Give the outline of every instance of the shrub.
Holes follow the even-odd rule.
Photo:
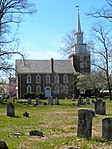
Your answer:
[[[29,98],[34,99],[36,96],[37,95],[33,92],[29,93],[24,94],[24,98],[27,99]]]
[[[42,92],[41,92],[35,96],[38,97],[42,99],[46,99],[45,94]]]

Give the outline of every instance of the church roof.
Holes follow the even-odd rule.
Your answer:
[[[51,73],[52,71],[52,61],[50,60],[24,60],[26,61],[20,60],[16,60],[16,72],[21,74],[26,73],[24,74],[29,73]],[[53,60],[53,71],[56,73],[62,73],[71,74],[75,73],[75,70],[71,62],[71,60]]]

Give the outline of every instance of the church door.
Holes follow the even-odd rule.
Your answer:
[[[45,86],[45,97],[51,97],[51,87],[47,86],[46,88]]]

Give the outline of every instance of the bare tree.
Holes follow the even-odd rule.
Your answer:
[[[90,10],[91,11],[86,14],[89,16],[91,16],[95,18],[105,18],[111,20],[112,20],[112,0],[106,0],[106,5],[99,9],[92,8],[94,9]]]
[[[0,3],[0,70],[4,70],[7,71],[11,69],[12,69],[12,64],[10,64],[10,59],[11,59],[13,55],[18,54],[24,59],[24,54],[18,49],[19,47],[19,43],[14,33],[13,32],[12,34],[11,25],[14,24],[15,24],[18,30],[19,23],[21,23],[23,15],[24,14],[32,14],[36,11],[35,6],[33,3],[29,2],[29,0],[1,0]],[[14,34],[14,37],[13,35]]]
[[[0,34],[3,34],[8,32],[9,30],[9,24],[13,23],[17,23],[17,24],[21,22],[22,21],[21,16],[24,14],[32,14],[37,10],[33,7],[35,7],[33,3],[29,2],[29,0],[1,0],[0,5],[0,28],[1,32]]]
[[[101,70],[106,74],[105,77],[105,78],[107,82],[107,86],[108,86],[110,101],[112,97],[111,96],[111,80],[110,76],[111,72],[112,60],[112,45],[111,30],[106,27],[104,22],[100,22],[96,24],[93,28],[93,34],[94,32],[93,37],[94,43],[96,43],[94,47],[91,52],[92,52],[92,56],[93,54],[95,58],[93,62],[92,61],[92,65]]]
[[[73,52],[73,48],[75,43],[75,31],[74,30],[69,33],[66,33],[65,37],[63,37],[62,41],[64,44],[64,46],[60,48],[60,52],[63,56],[64,57],[68,56],[69,55]]]
[[[63,40],[62,40],[64,44],[64,46],[62,47],[60,47],[60,52],[62,56],[63,54],[63,57],[68,57],[71,53],[75,52],[74,49],[76,42],[76,33],[75,35],[76,31],[74,30],[69,33],[66,33],[65,37],[63,37]],[[92,41],[88,40],[86,43],[87,44],[87,48],[88,52],[92,47],[93,45]]]

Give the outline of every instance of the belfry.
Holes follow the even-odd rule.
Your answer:
[[[75,35],[75,42],[73,47],[73,51],[75,51],[68,57],[71,59],[72,63],[73,64],[76,71],[79,72],[83,74],[90,73],[90,53],[87,48],[87,44],[83,42],[83,33],[81,29],[80,16],[79,11],[79,7],[77,6],[78,7],[77,22],[76,30]]]

